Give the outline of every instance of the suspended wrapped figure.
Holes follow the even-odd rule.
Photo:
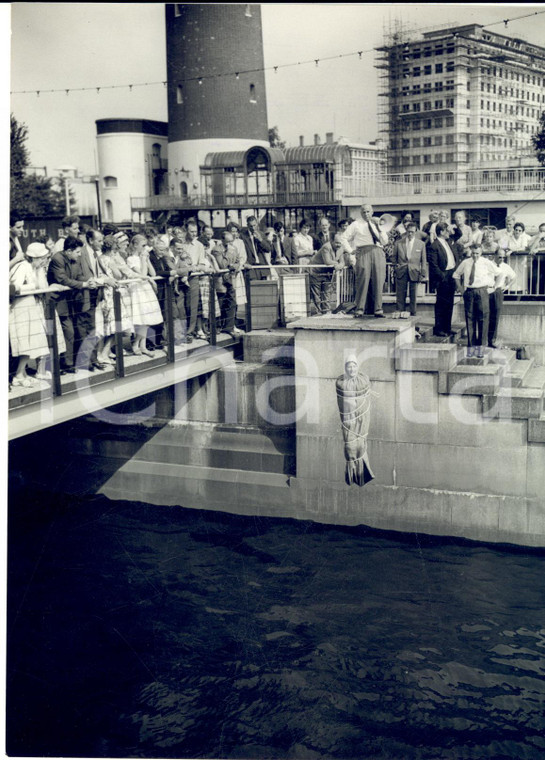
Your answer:
[[[345,478],[348,485],[355,484],[362,486],[374,478],[368,459],[367,450],[367,439],[370,417],[370,400],[372,394],[368,377],[362,373],[358,371],[358,363],[355,355],[349,355],[345,363],[345,373],[337,378],[336,383],[337,400],[341,419],[344,442],[344,450],[346,462]]]

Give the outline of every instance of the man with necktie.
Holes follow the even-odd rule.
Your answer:
[[[373,207],[365,202],[361,207],[361,219],[353,221],[340,238],[345,251],[348,255],[355,254],[355,264],[354,269],[356,281],[356,288],[354,317],[363,317],[370,283],[372,287],[374,300],[374,315],[378,318],[384,317],[382,306],[382,295],[386,274],[386,262],[384,247],[388,242],[388,235],[381,230],[381,224],[379,220],[373,218]]]
[[[470,247],[470,258],[465,258],[457,268],[453,275],[453,279],[459,292],[463,294],[468,340],[467,356],[470,357],[474,355],[478,358],[483,358],[483,348],[488,338],[489,314],[489,289],[494,287],[495,277],[501,274],[500,268],[492,261],[481,256],[482,252],[481,246],[473,243]]]
[[[59,284],[71,289],[52,293],[50,297],[55,303],[63,331],[66,346],[66,350],[61,363],[61,373],[76,373],[76,361],[79,368],[87,368],[87,356],[79,356],[81,345],[86,336],[86,332],[89,322],[88,314],[90,307],[90,290],[96,288],[96,282],[91,279],[85,280],[79,261],[84,244],[77,237],[67,237],[63,251],[52,255],[48,270],[48,284]]]
[[[405,309],[406,302],[407,286],[409,289],[410,311],[411,316],[416,316],[416,306],[417,287],[420,282],[424,282],[427,278],[426,247],[422,240],[416,239],[417,226],[413,221],[405,222],[406,234],[395,243],[394,252],[392,259],[395,266],[396,288],[396,312],[393,317],[409,317]]]
[[[256,266],[265,267],[269,264],[268,258],[265,254],[271,254],[272,250],[271,245],[259,231],[258,226],[258,222],[255,216],[250,216],[247,220],[247,229],[241,231],[240,236],[245,245],[247,254],[247,265],[254,267]],[[250,279],[267,279],[270,270],[266,268],[251,269],[250,274]]]
[[[99,256],[102,250],[103,235],[99,230],[88,229],[85,234],[85,243],[80,253],[79,263],[84,280],[95,283],[95,287],[89,290],[90,309],[80,315],[80,329],[85,335],[85,351],[90,370],[99,369],[104,369],[106,366],[96,361],[96,346],[97,342],[96,333],[97,326],[96,322],[97,312],[97,307],[103,299],[103,290],[101,285],[108,284],[105,280],[109,280],[100,263]],[[99,325],[99,331],[103,325]],[[93,346],[91,349],[90,342]]]
[[[320,250],[325,244],[333,244],[335,235],[331,230],[330,220],[324,215],[319,221],[318,225],[319,229],[318,233],[314,236],[314,247],[316,251]]]
[[[451,332],[452,317],[456,284],[453,278],[454,271],[463,256],[457,244],[449,242],[450,234],[450,225],[446,222],[438,222],[435,231],[438,237],[428,248],[428,258],[430,285],[436,292],[435,315],[434,335],[441,337],[448,337]]]

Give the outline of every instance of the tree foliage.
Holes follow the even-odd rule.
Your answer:
[[[285,142],[281,140],[278,127],[275,126],[268,129],[268,138],[270,146],[274,148],[279,148],[283,150],[286,146]]]
[[[545,166],[545,111],[543,111],[539,120],[539,126],[537,132],[532,137],[532,141],[538,162],[543,166]]]
[[[18,122],[12,114],[10,121],[10,208],[23,218],[29,216],[47,216],[64,214],[64,202],[62,194],[52,188],[52,178],[39,177],[28,174],[26,171],[30,164],[29,152],[26,144],[28,137],[28,130],[25,124]]]

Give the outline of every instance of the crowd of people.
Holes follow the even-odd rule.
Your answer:
[[[376,318],[384,317],[382,298],[388,262],[392,265],[396,289],[395,319],[416,315],[418,284],[428,281],[436,293],[434,334],[443,338],[450,334],[455,290],[463,291],[468,319],[471,351],[481,356],[483,343],[495,346],[504,291],[519,288],[522,292],[533,276],[545,280],[545,271],[528,269],[528,256],[518,258],[511,254],[545,252],[545,223],[540,225],[538,234],[529,238],[522,223],[508,217],[503,230],[481,225],[477,218],[467,222],[465,212],[457,212],[452,223],[450,211],[432,211],[421,230],[409,212],[400,221],[387,214],[377,219],[370,204],[361,205],[361,219],[342,219],[335,225],[323,214],[313,235],[309,221],[303,218],[296,229],[288,230],[281,221],[263,229],[255,216],[248,217],[244,228],[231,221],[216,238],[214,229],[192,218],[161,233],[151,225],[132,235],[109,223],[100,230],[83,226],[76,215],[63,219],[63,234],[56,242],[46,236],[36,239],[23,251],[24,218],[10,216],[10,341],[11,387],[28,386],[51,379],[49,360],[55,332],[61,373],[75,373],[78,369],[105,370],[116,362],[115,334],[124,333],[126,351],[152,357],[172,338],[177,345],[209,338],[209,301],[214,298],[216,329],[237,337],[242,331],[247,300],[245,272],[250,280],[271,280],[288,273],[308,272],[310,300],[314,314],[327,314],[336,306],[360,319],[370,308]],[[343,269],[354,271],[355,291],[351,304],[334,304],[334,274]]]

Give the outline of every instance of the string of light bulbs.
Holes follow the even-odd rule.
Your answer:
[[[358,56],[361,61],[364,54],[375,52],[375,47],[366,50],[362,50],[300,61],[264,67],[212,74],[204,74],[186,78],[176,82],[180,84],[195,81],[200,85],[206,80],[229,77],[233,76],[238,80],[242,74],[258,73],[272,71],[276,74],[281,69],[312,64],[317,67],[323,62]],[[82,87],[39,89],[11,91],[10,95],[35,94],[38,98],[41,94],[64,93],[68,96],[72,92],[96,91],[98,95],[102,90],[123,89],[128,88],[131,93],[133,88],[162,85],[167,87],[167,80],[146,82],[116,85],[106,85]],[[482,28],[503,24],[507,28],[510,22],[535,16],[545,13],[543,10],[483,25]]]

